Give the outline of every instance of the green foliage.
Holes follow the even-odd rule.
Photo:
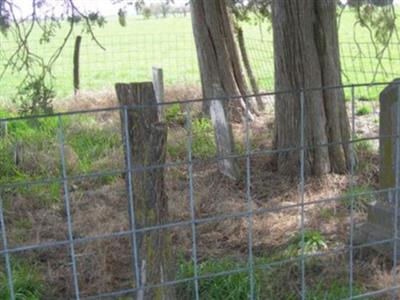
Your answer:
[[[34,265],[22,261],[14,260],[12,262],[12,267],[13,283],[15,295],[16,300],[37,300],[42,299],[42,294],[44,290],[44,282]],[[0,290],[0,299],[5,300],[11,299],[8,284],[8,280],[5,272],[0,270],[0,287],[2,287]]]
[[[126,27],[127,26],[126,11],[120,8],[118,12],[118,18],[119,22],[122,27]]]
[[[353,206],[353,210],[357,212],[365,212],[367,208],[367,206],[374,200],[373,193],[372,195],[373,190],[369,187],[365,186],[354,186],[356,187],[351,187],[346,190],[345,194],[343,195],[346,197],[342,199],[342,203],[346,208],[351,209]]]
[[[224,299],[228,300],[247,299],[250,291],[250,284],[248,271],[225,276],[218,276],[202,280],[199,281],[199,291],[201,299],[214,300]],[[213,274],[230,270],[246,267],[246,263],[241,263],[229,258],[225,258],[221,260],[211,260],[205,261],[199,264],[198,267],[199,274]],[[178,297],[181,299],[193,299],[195,291],[193,281],[186,282],[178,287]],[[181,261],[177,275],[178,279],[182,279],[189,278],[194,276],[193,263],[191,262]],[[259,290],[259,279],[257,275],[255,276],[256,286],[256,293],[258,296]]]
[[[393,6],[382,6],[369,5],[368,3],[356,7],[356,25],[360,25],[360,26],[369,30],[375,39],[375,41],[382,45],[386,45],[390,40],[392,36],[393,31],[395,30],[396,24],[395,25],[396,16],[393,12]]]
[[[9,129],[8,127],[9,134],[13,139],[25,141],[31,143],[43,144],[45,142],[55,141],[57,132],[59,126],[58,119],[53,117],[47,118],[39,118],[34,121],[26,120],[22,120],[9,123]]]
[[[206,118],[201,118],[192,120],[192,125],[191,129],[192,133],[192,157],[199,159],[206,159],[215,156],[216,150],[215,140],[214,135],[214,130],[210,120]],[[167,151],[169,155],[174,158],[178,158],[182,159],[187,156],[187,141],[186,136],[184,139],[175,137],[170,137],[173,141],[167,145]],[[179,122],[179,118],[183,118],[183,113],[182,115],[179,106],[173,106],[169,111],[166,119],[170,122]]]
[[[371,152],[373,151],[373,145],[371,141],[369,140],[364,140],[355,143],[354,148],[357,154],[359,154]]]
[[[179,159],[180,158],[184,158],[187,153],[187,149],[185,145],[185,143],[178,143],[176,144],[167,144],[167,152],[170,157]]]
[[[148,18],[149,20],[152,14],[151,9],[147,7],[144,7],[142,11],[142,13],[143,17],[147,20]]]
[[[30,177],[34,172],[36,176],[45,175],[49,172],[43,165],[43,169],[37,170],[31,170],[31,173],[23,173],[18,167],[15,162],[16,157],[17,145],[21,146],[25,145],[34,151],[47,151],[50,145],[55,142],[58,125],[57,119],[53,118],[40,118],[34,122],[26,120],[13,121],[8,123],[8,135],[0,139],[0,182],[7,182],[21,180]],[[12,117],[13,115],[0,110],[0,117]]]
[[[372,107],[369,105],[363,105],[357,109],[356,114],[356,115],[360,116],[367,115],[372,113]]]
[[[105,157],[109,154],[111,150],[121,146],[120,136],[108,130],[90,126],[82,128],[76,131],[72,131],[67,137],[66,143],[71,146],[77,155],[79,159],[80,170],[83,172],[87,172],[92,170],[93,163],[100,159]]]
[[[274,299],[297,300],[299,297],[299,267],[298,263],[293,262],[280,266],[272,267],[264,269],[254,268],[255,290],[255,299]],[[235,274],[224,276],[217,276],[207,279],[199,280],[199,291],[201,299],[209,299],[213,300],[226,299],[235,300],[248,299],[250,288],[250,281],[248,272],[241,272]],[[330,300],[342,299],[348,297],[349,293],[349,288],[347,280],[325,280],[321,279],[320,269],[324,262],[317,258],[313,262],[306,261],[306,268],[309,282],[307,283],[306,298],[313,300],[325,299]],[[247,266],[245,262],[239,262],[231,258],[225,258],[221,260],[208,260],[201,262],[198,266],[198,272],[202,275],[209,275],[245,267]],[[181,259],[177,276],[179,281],[194,277],[193,262]],[[194,281],[188,281],[178,286],[177,290],[179,299],[193,299],[195,294]],[[271,262],[271,257],[255,257],[256,265],[263,264],[267,264]],[[362,290],[357,285],[353,285],[353,295],[357,295],[362,294]],[[312,233],[313,238],[319,234]]]
[[[55,92],[53,88],[47,84],[44,75],[29,80],[25,82],[19,87],[17,96],[15,102],[19,107],[21,114],[29,114],[52,113],[53,111],[52,102],[55,97]]]
[[[317,256],[305,259],[306,283],[306,299],[317,300],[325,299],[334,300],[347,298],[349,294],[349,285],[346,279],[336,279],[343,277],[337,272],[332,265],[328,267],[326,258]],[[260,299],[271,299],[294,300],[299,299],[301,287],[300,284],[301,280],[300,275],[301,274],[299,262],[289,262],[284,264],[271,267],[264,270],[260,276]],[[362,294],[362,290],[355,283],[353,286],[353,295],[357,295]],[[340,263],[339,261],[334,263]]]
[[[198,158],[208,158],[216,153],[216,148],[214,136],[214,132],[213,127],[209,119],[203,118],[199,118],[192,121],[193,144],[192,142],[193,157]]]
[[[0,33],[1,33],[5,36],[7,36],[8,29],[11,27],[11,22],[8,14],[0,14]],[[0,9],[2,9],[1,6]]]
[[[327,284],[322,282],[318,282],[307,290],[307,294],[306,298],[309,300],[320,300],[322,299],[327,300],[331,300],[344,299],[348,298],[350,293],[350,289],[348,283],[344,281],[340,282],[336,280]],[[362,290],[357,285],[352,287],[353,296],[362,295]]]
[[[179,124],[183,124],[184,122],[184,115],[181,110],[179,103],[175,103],[167,108],[165,114],[166,120],[168,123]]]
[[[14,162],[14,148],[11,142],[7,139],[3,138],[4,139],[0,139],[0,182],[6,182],[10,180],[14,180],[21,179],[25,176],[19,171]]]
[[[328,284],[323,282],[318,282],[313,286],[307,288],[306,293],[306,299],[311,300],[328,300],[347,299],[350,293],[349,286],[347,282],[342,282],[335,280]],[[290,291],[288,295],[280,299],[295,300],[299,298],[298,292]],[[361,289],[356,286],[354,286],[352,290],[353,292],[353,296],[361,295],[362,293]]]
[[[304,254],[311,254],[319,252],[327,249],[327,243],[325,239],[322,234],[318,231],[312,230],[306,230],[304,233]],[[294,236],[290,242],[290,244],[286,250],[289,256],[299,256],[302,252],[302,235],[303,234],[299,233]]]
[[[16,165],[14,160],[16,144],[20,143],[24,147],[29,151],[33,151],[47,155],[59,155],[58,142],[59,123],[58,118],[50,117],[37,119],[33,122],[26,120],[10,122],[8,126],[8,134],[6,138],[0,139],[0,181],[12,181],[20,179],[33,178],[43,176],[54,176],[56,172],[60,172],[58,167],[54,170],[49,170],[46,165],[24,173]],[[85,117],[74,118],[74,124],[70,118],[63,118],[63,123],[66,147],[70,146],[76,155],[79,161],[78,172],[86,172],[91,171],[94,163],[107,156],[113,149],[121,147],[120,136],[109,129],[99,128],[93,118]],[[57,189],[55,188],[47,192],[49,202],[53,199],[57,198]],[[70,128],[78,122],[81,128]]]

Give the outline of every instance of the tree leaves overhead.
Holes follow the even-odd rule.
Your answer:
[[[265,19],[271,20],[271,10],[272,0],[230,0],[231,6],[232,6],[232,10],[235,16],[238,21],[243,21],[248,22],[252,20],[251,16],[253,15],[257,17],[258,21],[261,22]]]
[[[368,31],[370,40],[373,46],[375,57],[377,61],[372,82],[375,80],[379,70],[386,72],[382,62],[382,60],[394,37],[399,41],[399,37],[396,26],[397,14],[392,0],[353,0],[349,2],[351,9],[355,11],[355,16],[356,20],[354,24],[355,29],[358,27]],[[353,38],[358,48],[359,53],[363,55],[363,50],[358,41],[356,33]]]

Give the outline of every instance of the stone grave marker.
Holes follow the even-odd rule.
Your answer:
[[[372,244],[371,247],[381,253],[393,259],[394,244],[391,242],[384,243],[383,241],[395,238],[395,222],[397,217],[397,231],[400,237],[400,193],[393,190],[397,187],[400,187],[400,135],[400,79],[395,79],[392,83],[383,90],[380,95],[380,116],[379,163],[380,167],[379,172],[379,188],[382,192],[374,194],[375,201],[368,206],[367,213],[367,222],[356,228],[354,240],[355,244]],[[396,257],[400,256],[400,243],[398,242]],[[395,209],[396,205],[398,199],[397,214]]]

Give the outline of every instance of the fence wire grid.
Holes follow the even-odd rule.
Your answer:
[[[360,175],[355,156],[358,146],[388,138],[396,139],[396,167],[400,156],[400,130],[396,127],[394,135],[386,136],[370,133],[360,137],[357,125],[357,90],[369,87],[384,88],[389,82],[369,84],[358,84],[259,94],[267,101],[275,102],[274,97],[280,94],[297,94],[300,106],[299,146],[282,149],[255,146],[255,125],[246,118],[240,129],[243,148],[227,156],[209,155],[203,156],[195,154],[196,133],[193,129],[197,116],[195,112],[197,106],[204,101],[236,101],[243,98],[235,97],[220,99],[199,99],[159,104],[166,107],[181,105],[184,123],[181,137],[174,135],[174,139],[181,139],[185,145],[183,158],[173,159],[171,153],[165,164],[142,167],[133,165],[129,156],[131,144],[127,119],[128,111],[144,109],[150,106],[127,106],[95,109],[36,116],[2,118],[0,123],[7,123],[10,131],[18,127],[18,123],[33,126],[44,120],[53,126],[52,136],[58,148],[56,157],[60,168],[50,176],[34,177],[16,177],[9,181],[6,170],[1,170],[3,179],[0,183],[0,220],[1,232],[0,255],[4,260],[3,268],[7,286],[1,288],[7,290],[9,299],[19,299],[20,289],[16,265],[19,257],[34,255],[38,265],[47,263],[47,277],[53,285],[51,274],[59,274],[50,268],[62,268],[66,294],[56,296],[75,299],[107,299],[138,296],[142,291],[170,286],[181,287],[190,285],[191,296],[195,299],[205,299],[203,282],[246,273],[247,299],[280,299],[281,295],[263,296],[260,290],[261,275],[277,269],[291,271],[298,289],[294,293],[296,299],[312,299],[313,282],[307,278],[312,274],[323,277],[323,272],[313,271],[309,264],[314,260],[338,256],[343,258],[345,265],[340,276],[347,274],[345,293],[340,299],[357,299],[387,296],[396,300],[399,287],[397,269],[398,215],[399,171],[397,167],[395,187],[386,189],[356,190],[357,179]],[[311,197],[305,170],[306,151],[322,147],[328,147],[344,143],[337,140],[326,144],[306,145],[305,138],[307,93],[330,89],[350,90],[351,99],[348,103],[351,132],[351,140],[347,142],[351,150],[351,169],[345,176],[351,192],[341,195],[318,195]],[[182,177],[181,184],[173,194],[168,188],[170,209],[180,209],[170,203],[185,203],[183,217],[148,226],[137,228],[135,218],[136,214],[131,182],[135,174],[155,169],[172,170]],[[166,232],[181,229],[188,230],[174,247],[186,247],[192,272],[187,277],[167,278],[162,282],[141,283],[140,256],[136,239],[141,235],[156,231]],[[122,136],[115,142],[122,152],[109,166],[119,166],[105,170],[101,164],[95,168],[84,168],[73,172],[69,156],[71,136],[77,129],[76,124],[83,121],[93,131],[95,126],[84,117],[98,114],[101,120],[124,116],[115,126],[114,134]],[[94,210],[87,210],[80,216],[75,203],[83,196],[79,192],[80,186],[96,186],[99,190],[110,184],[110,177],[120,178],[126,176],[128,185],[122,184],[122,190],[127,189],[121,198],[128,225],[111,226],[111,232],[105,228],[103,233],[85,234],[84,230],[78,234],[76,221],[80,227]],[[243,181],[239,191],[234,191],[242,201],[238,208],[223,207],[219,210],[204,215],[199,198],[204,191],[198,191],[200,174],[222,160],[235,159],[241,162]],[[255,173],[260,161],[284,152],[297,152],[299,159],[298,174],[290,184],[294,188],[292,201],[274,203],[272,195],[266,203],[262,203],[258,194]],[[62,190],[63,209],[53,202],[38,207],[43,191],[37,198],[28,200],[31,209],[48,212],[57,206],[57,217],[52,222],[63,221],[65,226],[61,239],[54,239],[55,234],[47,231],[46,236],[37,232],[25,242],[23,235],[32,228],[23,222],[24,217],[36,212],[15,213],[15,205],[22,205],[19,189],[32,196],[36,187],[54,184]],[[369,197],[377,199],[384,194],[392,194],[394,199],[393,234],[371,242],[355,243],[356,225],[360,223],[360,214],[356,209],[358,198]],[[260,261],[260,248],[268,246],[256,241],[263,236],[274,235],[273,228],[260,232],[260,220],[280,214],[283,219],[288,211],[293,213],[295,224],[290,230],[300,236],[295,253]],[[357,284],[360,275],[357,254],[361,250],[385,244],[391,245],[393,250],[391,279],[387,285],[376,289],[360,289]],[[307,236],[311,223],[313,211],[318,211],[323,216],[316,228],[329,223],[330,216],[321,213],[325,209],[331,208],[336,211],[339,203],[347,203],[345,235],[339,242],[330,241],[311,252],[307,247]],[[101,285],[103,273],[96,274],[97,264],[87,258],[94,256],[94,252],[85,255],[83,248],[91,244],[96,245],[96,249],[103,252],[105,261],[109,255],[117,255],[115,272],[119,272],[125,266],[129,266],[128,276],[117,279],[123,282],[121,289],[111,285],[106,292],[98,287],[85,290],[85,285],[98,279]],[[205,272],[201,265],[207,258],[206,248],[214,243],[227,243],[237,235],[241,262],[231,265],[226,269]],[[218,223],[232,225],[236,221],[242,222],[246,233],[233,231],[221,241],[212,241],[212,235],[206,235],[207,244],[201,236],[219,230]],[[85,203],[85,207],[97,207],[99,201],[107,202],[116,192],[105,190],[105,194],[100,194]],[[113,243],[127,238],[125,254],[114,253]],[[50,147],[48,136],[42,142],[41,149]],[[267,191],[274,191],[274,182],[268,182]],[[105,219],[117,219],[120,215],[105,215]],[[51,223],[55,231],[60,231],[60,224]],[[229,255],[232,249],[225,249],[221,258]],[[39,152],[29,158],[40,161]],[[245,96],[247,104],[256,95]],[[400,112],[400,97],[397,97],[397,111]],[[101,243],[106,241],[111,243],[102,248]],[[62,248],[68,255],[61,256]],[[170,133],[177,127],[170,126]],[[125,160],[121,155],[123,151],[126,155]],[[272,172],[264,168],[262,172]],[[286,282],[278,282],[284,287]],[[170,177],[166,176],[166,185]],[[218,197],[211,199],[222,201]],[[21,227],[17,230],[10,227]],[[100,155],[95,151],[94,156]]]

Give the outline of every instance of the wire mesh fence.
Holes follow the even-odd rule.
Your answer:
[[[163,103],[164,107],[179,107],[178,111],[168,118],[169,132],[166,148],[167,158],[163,164],[134,165],[127,154],[133,146],[127,119],[129,112],[151,109],[148,105],[121,106],[36,116],[1,118],[0,123],[7,123],[8,133],[1,138],[0,183],[0,256],[3,260],[0,269],[1,298],[16,299],[30,293],[40,299],[68,298],[79,299],[145,298],[146,292],[152,290],[162,293],[166,287],[173,287],[179,299],[220,299],[228,296],[234,299],[357,299],[368,297],[396,300],[399,286],[397,265],[399,168],[396,168],[391,187],[383,187],[378,179],[382,160],[399,166],[399,113],[391,126],[392,134],[382,133],[378,119],[379,109],[368,116],[357,115],[361,95],[366,87],[383,89],[388,83],[375,83],[260,94],[268,107],[251,123],[247,117],[242,124],[233,124],[236,149],[230,156],[218,156],[213,139],[213,129],[208,120],[199,116],[200,103],[216,99],[202,99]],[[322,89],[345,89],[352,97],[347,103],[352,137],[349,141],[331,141],[326,144],[306,144],[307,117],[305,113],[308,93]],[[137,219],[144,213],[135,204],[135,192],[130,184],[136,176],[162,169],[169,208],[168,219],[139,226]],[[273,146],[274,96],[286,93],[296,94],[300,105],[299,144],[285,149],[277,149]],[[306,174],[307,152],[320,148],[328,148],[347,142],[351,149],[351,165],[347,174],[314,178]],[[171,238],[171,275],[152,282],[142,261],[144,254],[139,244],[156,232]],[[376,201],[391,206],[386,230],[361,242],[357,239],[359,226],[370,219],[370,204]],[[292,152],[298,155],[297,173],[286,177],[275,170],[275,155]],[[227,159],[234,159],[240,164],[242,179],[236,182],[219,175],[218,164]],[[371,248],[388,249],[390,260],[369,252]],[[393,143],[393,152],[380,154],[378,144]],[[154,247],[150,255],[159,256],[163,249]],[[400,111],[400,101],[398,93],[393,105]],[[240,98],[217,99],[232,102]],[[246,104],[254,98],[252,94],[246,98]]]
[[[192,33],[187,31],[170,34],[137,34],[130,35],[118,34],[112,35],[98,34],[98,39],[105,49],[101,49],[88,37],[84,36],[81,47],[80,72],[82,90],[112,89],[110,82],[127,80],[138,81],[145,80],[148,76],[147,71],[154,65],[159,65],[166,71],[167,85],[182,86],[200,86],[200,80],[195,47]],[[382,55],[373,43],[363,42],[342,42],[340,46],[344,84],[383,81],[396,77],[400,68],[399,43],[391,43]],[[251,36],[247,36],[245,42],[250,61],[261,91],[270,91],[274,89],[274,69],[273,44],[272,40]],[[70,38],[60,58],[55,65],[53,73],[54,77],[53,84],[58,96],[63,97],[73,94],[73,63],[74,41]],[[14,96],[22,75],[18,73],[8,72],[2,81],[3,91],[1,97],[8,100]],[[32,53],[37,53],[45,58],[51,55],[63,41],[55,38],[49,44],[33,40],[30,45]],[[1,42],[2,46],[2,56],[7,57],[15,48],[13,42],[3,37]],[[375,90],[374,96],[378,95]]]

